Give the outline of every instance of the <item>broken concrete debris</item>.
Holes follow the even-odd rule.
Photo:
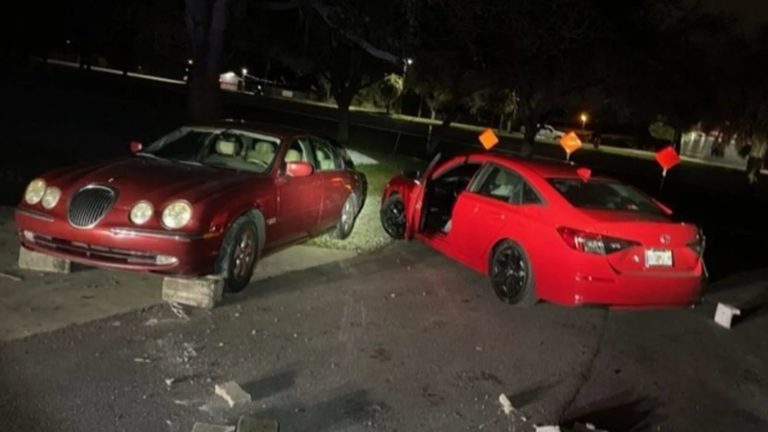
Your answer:
[[[278,421],[262,419],[257,419],[246,416],[241,416],[238,421],[236,426],[218,425],[196,422],[193,427],[192,432],[279,432],[279,426]]]
[[[723,303],[718,303],[714,319],[716,323],[722,327],[730,329],[732,324],[733,317],[741,315],[741,311],[737,308],[733,306]]]
[[[201,308],[211,309],[223,298],[223,281],[220,277],[209,276],[202,278],[184,278],[166,277],[163,279],[162,292],[162,299],[167,302],[172,303],[178,303]]]
[[[501,393],[498,400],[501,405],[503,413],[508,416],[514,413],[514,414],[518,416],[521,421],[525,422],[529,421],[528,420],[525,415],[524,415],[514,407],[508,397],[503,393]]]
[[[20,277],[13,274],[8,273],[4,272],[0,272],[0,277],[5,278],[11,280],[15,282],[21,282],[23,279]]]
[[[241,416],[238,421],[237,425],[236,432],[279,432],[279,426],[278,422],[273,420],[257,419],[246,416]]]
[[[251,402],[251,395],[243,390],[235,381],[230,381],[225,383],[215,385],[215,393],[226,401],[230,407],[246,404]]]
[[[184,320],[189,320],[189,316],[184,309],[183,305],[180,304],[175,302],[168,302],[168,304],[172,312],[178,317]]]
[[[235,432],[236,430],[235,426],[230,426],[216,425],[204,423],[196,422],[193,426],[192,432]]]
[[[515,411],[515,410],[507,396],[503,393],[501,393],[499,397],[499,401],[501,405],[503,411],[505,415],[509,415],[513,412]]]

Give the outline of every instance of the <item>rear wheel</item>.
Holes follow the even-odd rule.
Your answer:
[[[393,239],[403,239],[405,235],[406,220],[405,211],[405,207],[403,202],[399,195],[391,195],[383,204],[380,211],[380,218],[382,226],[386,233]]]
[[[239,292],[248,285],[252,276],[258,253],[257,228],[255,222],[247,217],[241,217],[235,221],[225,236],[216,265],[216,272],[224,279],[224,292]]]
[[[520,245],[513,241],[507,240],[502,242],[495,248],[490,264],[490,274],[492,286],[498,298],[507,303],[519,306],[529,306],[535,304],[538,300],[535,291],[533,272],[527,255]]]
[[[351,235],[357,214],[357,199],[354,194],[350,194],[343,205],[339,221],[334,229],[330,234],[331,237],[335,239],[346,239]]]

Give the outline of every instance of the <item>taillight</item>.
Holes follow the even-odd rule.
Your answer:
[[[632,247],[641,245],[637,242],[631,241],[583,231],[565,227],[560,227],[557,230],[567,245],[573,249],[584,252],[601,255],[607,255]]]
[[[702,230],[699,230],[697,234],[695,239],[687,244],[687,247],[694,251],[697,255],[702,256],[704,252],[706,244],[706,238],[704,235]]]

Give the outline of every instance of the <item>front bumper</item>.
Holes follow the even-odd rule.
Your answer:
[[[68,222],[56,219],[46,214],[19,207],[14,213],[22,246],[31,250],[91,266],[182,275],[199,275],[212,273],[222,240],[219,233],[205,235],[155,230],[148,230],[131,227],[99,226],[89,229],[78,229],[71,226]]]

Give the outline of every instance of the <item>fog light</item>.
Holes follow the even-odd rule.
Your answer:
[[[23,233],[24,238],[30,241],[34,241],[34,238],[35,236],[33,232],[26,230],[24,230]]]
[[[176,257],[165,255],[158,255],[156,258],[156,264],[159,265],[163,265],[176,264],[178,261]]]

